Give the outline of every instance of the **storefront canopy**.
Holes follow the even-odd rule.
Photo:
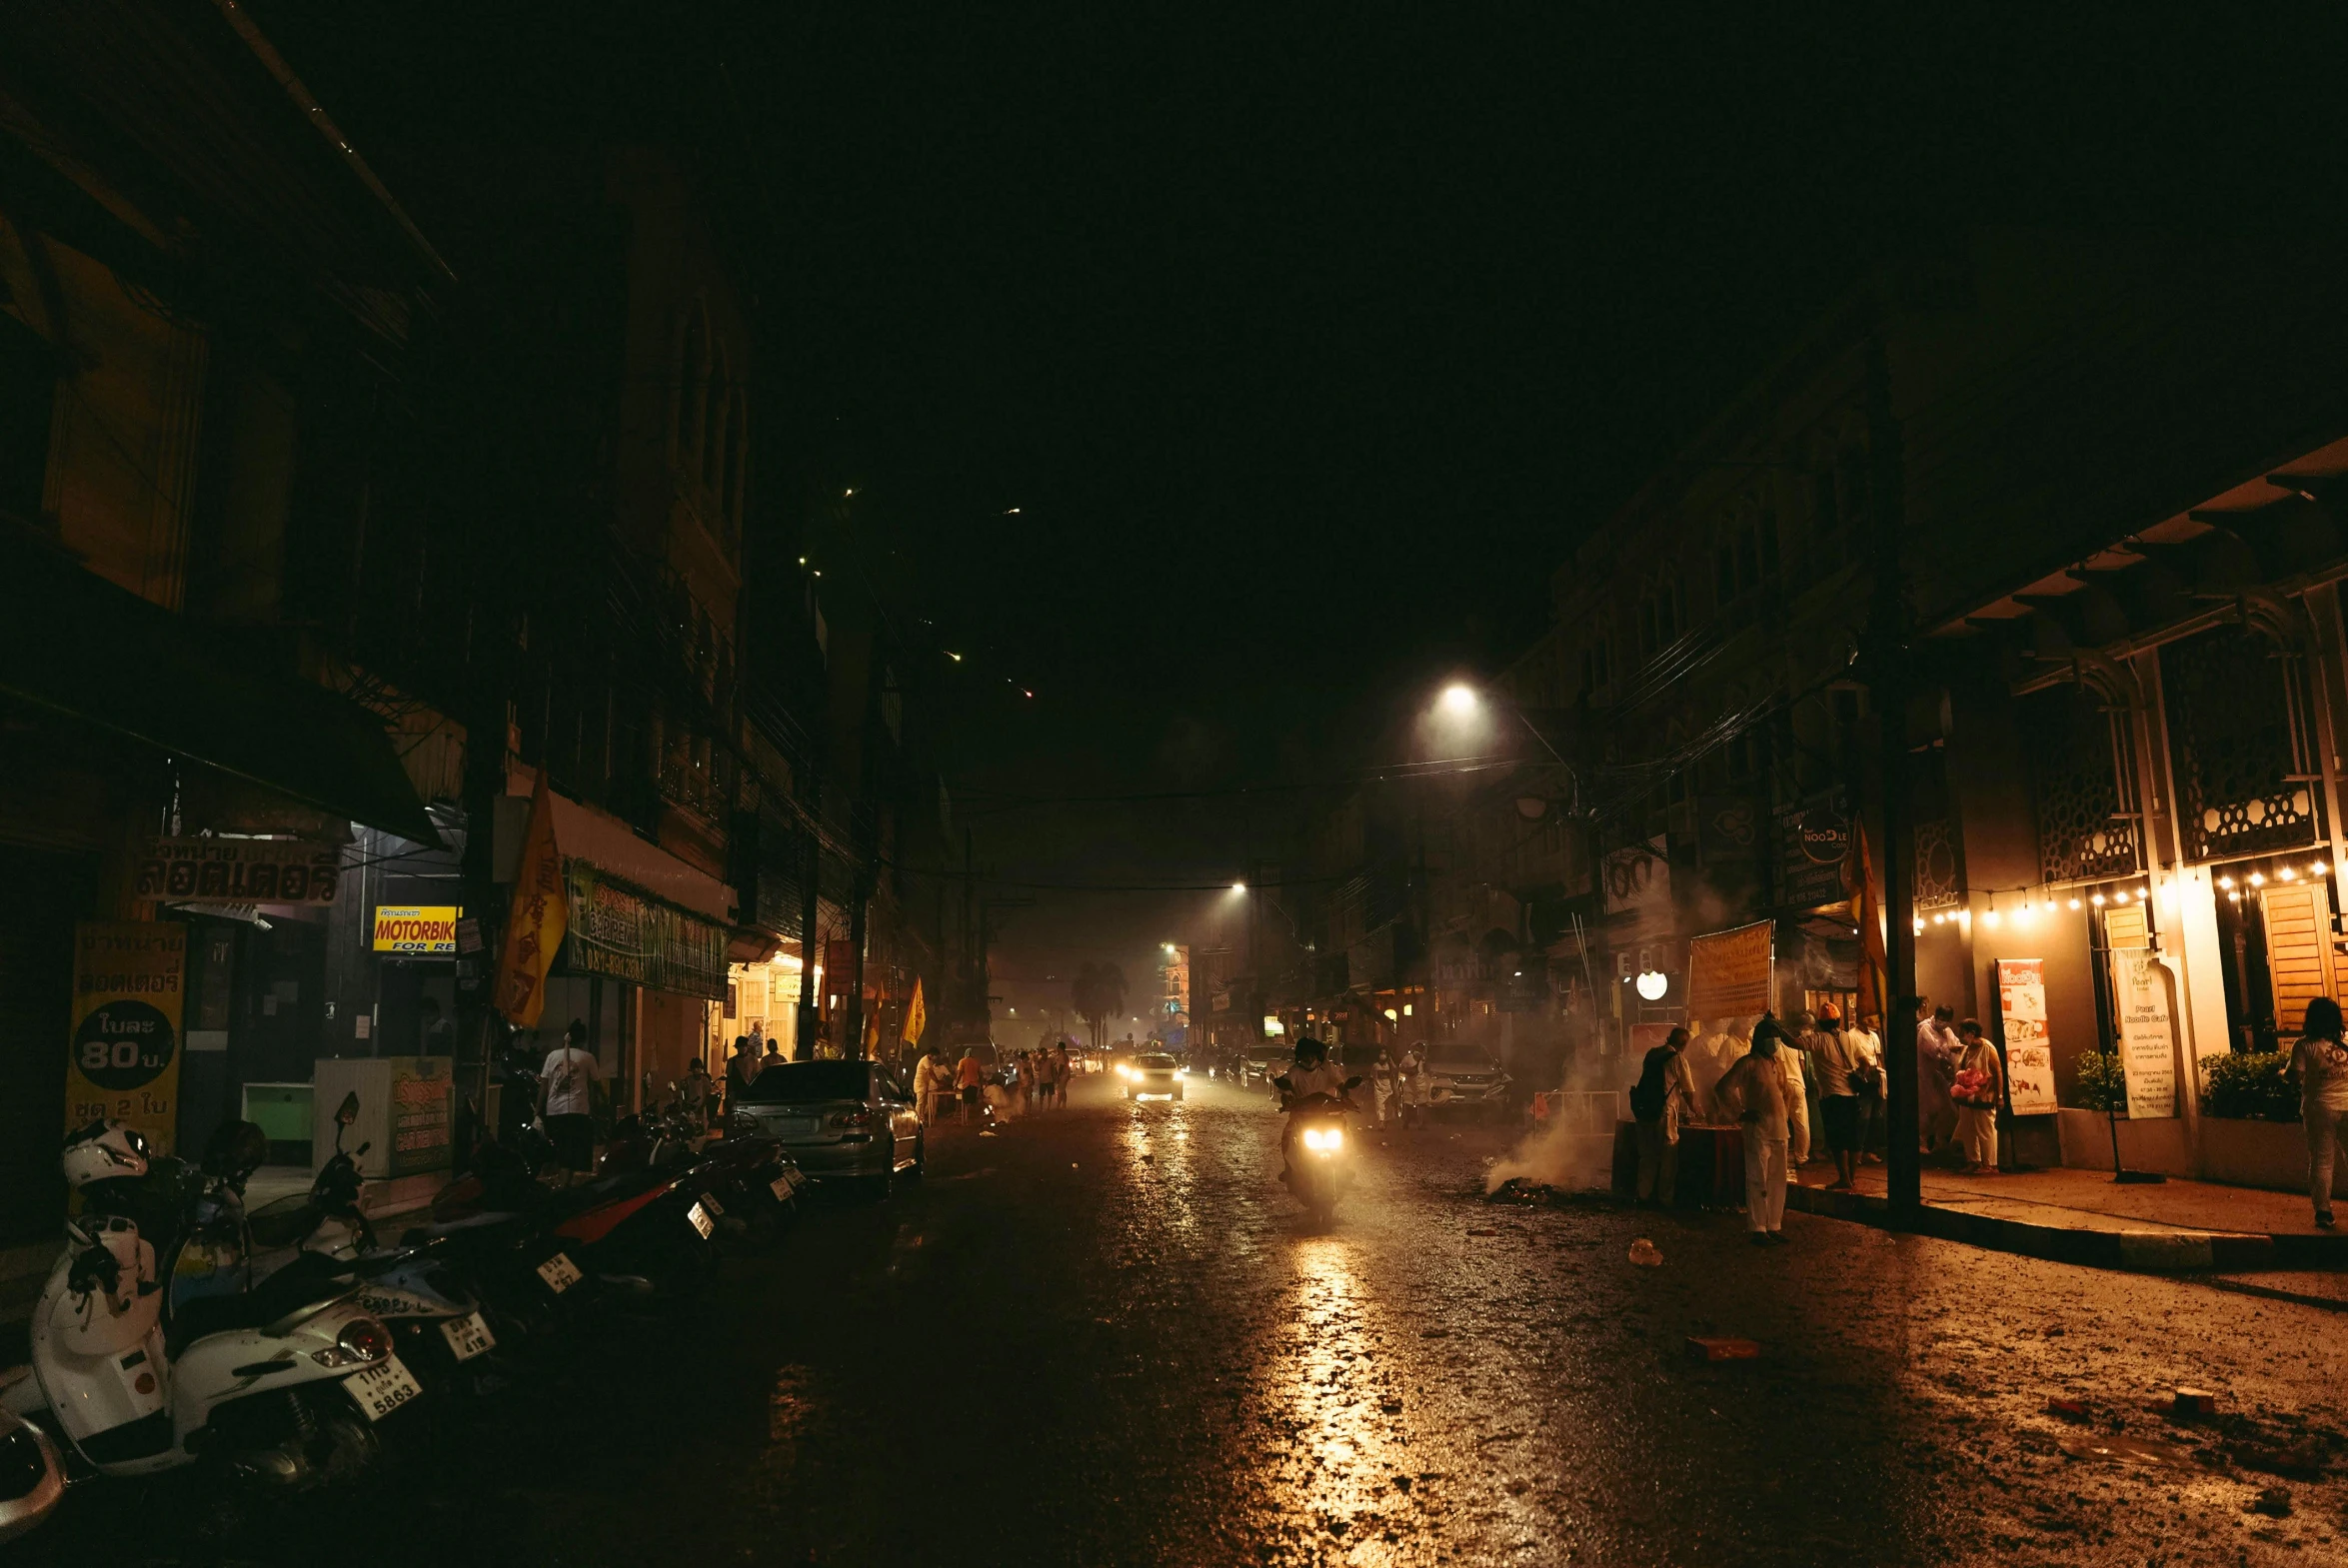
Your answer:
[[[0,546],[0,694],[61,713],[271,788],[306,804],[428,846],[442,842],[377,718],[353,702],[292,676],[250,667],[207,637],[202,628],[39,548]]]

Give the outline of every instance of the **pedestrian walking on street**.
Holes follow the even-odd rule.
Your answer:
[[[1670,1209],[1675,1199],[1676,1151],[1680,1123],[1694,1105],[1694,1085],[1684,1053],[1689,1031],[1674,1027],[1663,1043],[1649,1049],[1643,1057],[1640,1076],[1629,1092],[1638,1157],[1636,1197],[1641,1204],[1651,1201]]]
[[[1967,1019],[1958,1026],[1959,1048],[1950,1092],[1956,1107],[1956,1135],[1965,1173],[1996,1174],[1998,1167],[1996,1116],[2003,1084],[2002,1062],[1995,1046],[1986,1040],[1983,1027],[1977,1020]]]
[[[1425,1091],[1423,1076],[1424,1055],[1422,1047],[1414,1046],[1407,1050],[1398,1065],[1396,1076],[1396,1093],[1401,1124],[1406,1128],[1417,1126],[1424,1117]]]
[[[1950,1024],[1954,1009],[1944,1005],[1928,1011],[1923,997],[1911,998],[1916,1022],[1915,1039],[1920,1150],[1928,1154],[1938,1151],[1948,1140],[1955,1123],[1955,1106],[1948,1090],[1954,1075],[1954,1038]]]
[[[574,1020],[567,1028],[562,1044],[548,1054],[540,1072],[540,1110],[549,1139],[568,1172],[592,1173],[594,1166],[593,1086],[602,1076],[597,1058],[584,1047],[588,1031],[584,1020]]]
[[[1804,1098],[1803,1134],[1799,1148],[1791,1155],[1796,1167],[1807,1163],[1825,1141],[1822,1101],[1822,1076],[1816,1059],[1822,1040],[1817,1015],[1805,1008],[1794,1013],[1790,1039],[1797,1053],[1788,1063],[1797,1068],[1803,1080]]]
[[[1788,1140],[1794,1106],[1799,1103],[1799,1091],[1787,1073],[1779,1051],[1779,1033],[1765,1014],[1768,1030],[1756,1024],[1750,1052],[1733,1064],[1717,1086],[1722,1105],[1736,1111],[1741,1126],[1749,1232],[1755,1245],[1783,1242],[1782,1224],[1787,1178]]]
[[[2300,1082],[2302,1114],[2309,1152],[2310,1192],[2317,1227],[2334,1229],[2332,1204],[2334,1160],[2339,1148],[2343,1115],[2348,1115],[2348,1045],[2343,1045],[2343,1010],[2333,998],[2313,997],[2306,1007],[2303,1035],[2292,1051],[2291,1068]]]
[[[1829,1190],[1851,1190],[1860,1147],[1860,1104],[1854,1079],[1860,1066],[1834,1008],[1821,1008],[1811,1053],[1812,1076],[1818,1092],[1824,1138],[1838,1173]]]
[[[1067,1107],[1069,1086],[1073,1073],[1072,1061],[1065,1040],[1056,1043],[1050,1055],[1050,1060],[1055,1092],[1055,1101],[1062,1109]]]
[[[925,1050],[918,1060],[914,1072],[914,1084],[918,1117],[924,1127],[934,1126],[938,1118],[939,1078],[940,1064],[934,1052]]]
[[[1857,1143],[1861,1163],[1882,1164],[1878,1149],[1882,1142],[1885,1119],[1884,1077],[1880,1019],[1874,1013],[1863,1013],[1856,1026],[1842,1031],[1854,1064],[1851,1079],[1855,1094],[1858,1124]]]
[[[689,1065],[688,1072],[680,1090],[686,1114],[696,1126],[706,1131],[709,1126],[713,1084],[706,1061],[697,1056]]]
[[[757,1053],[752,1049],[749,1035],[737,1035],[726,1068],[726,1091],[729,1109],[739,1103],[756,1076],[759,1069]]]
[[[961,1101],[968,1108],[968,1114],[975,1120],[981,1116],[984,1099],[984,1086],[987,1073],[987,1063],[972,1050],[967,1051],[957,1064],[956,1079]]]
[[[1369,1074],[1373,1117],[1376,1124],[1382,1129],[1397,1112],[1393,1102],[1397,1087],[1398,1068],[1390,1051],[1382,1046],[1377,1049]]]
[[[1752,1048],[1757,1051],[1765,1033],[1774,1043],[1774,1058],[1791,1091],[1787,1107],[1787,1171],[1789,1180],[1807,1158],[1811,1139],[1805,1067],[1799,1047],[1772,1013],[1764,1012],[1753,1026]]]

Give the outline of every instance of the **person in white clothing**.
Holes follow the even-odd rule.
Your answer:
[[[540,1110],[549,1138],[566,1169],[577,1173],[594,1171],[593,1085],[601,1079],[601,1067],[593,1053],[586,1049],[587,1027],[583,1020],[574,1020],[566,1031],[563,1043],[548,1054],[540,1072]]]
[[[1788,1180],[1808,1158],[1810,1130],[1807,1102],[1806,1066],[1800,1046],[1772,1014],[1764,1013],[1753,1027],[1753,1047],[1756,1051],[1764,1034],[1776,1042],[1775,1058],[1783,1075],[1790,1086],[1791,1097],[1788,1105],[1787,1158]]]
[[[1683,1054],[1694,1093],[1694,1114],[1701,1119],[1714,1116],[1716,1085],[1732,1064],[1749,1049],[1740,1020],[1732,1018],[1719,1028],[1707,1029],[1703,1020],[1691,1018],[1688,1027],[1690,1041]]]
[[[2340,1145],[2340,1124],[2348,1112],[2348,1046],[2343,1043],[2343,1011],[2332,997],[2315,997],[2306,1006],[2303,1036],[2293,1048],[2291,1066],[2301,1085],[2302,1115],[2309,1151],[2310,1189],[2316,1226],[2327,1230],[2335,1226],[2332,1204],[2334,1160]]]
[[[1882,1039],[1876,1014],[1861,1014],[1858,1025],[1844,1031],[1844,1041],[1863,1081],[1857,1095],[1859,1124],[1857,1138],[1860,1162],[1881,1164],[1881,1156],[1874,1150],[1883,1133],[1884,1113]]]
[[[1791,1107],[1799,1102],[1799,1092],[1787,1075],[1778,1048],[1778,1035],[1773,1026],[1765,1031],[1756,1026],[1750,1052],[1732,1065],[1716,1087],[1721,1104],[1737,1113],[1742,1131],[1748,1229],[1754,1244],[1783,1243],[1782,1224],[1785,1196]]]

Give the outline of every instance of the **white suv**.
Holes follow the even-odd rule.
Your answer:
[[[1469,1108],[1488,1119],[1501,1113],[1507,1104],[1511,1080],[1487,1052],[1477,1047],[1454,1047],[1431,1050],[1422,1073],[1426,1100],[1430,1109]]]

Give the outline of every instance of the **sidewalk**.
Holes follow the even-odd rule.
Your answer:
[[[1973,1177],[1927,1168],[1922,1177],[1924,1208],[1915,1229],[1921,1233],[2050,1260],[2141,1271],[2348,1269],[2348,1234],[2318,1231],[2304,1195],[2171,1178],[2161,1184],[2117,1184],[2106,1171],[2064,1168]],[[1832,1165],[1815,1161],[1803,1168],[1788,1195],[1788,1208],[1883,1226],[1889,1224],[1883,1166],[1862,1166],[1853,1192],[1825,1191],[1834,1176]]]

